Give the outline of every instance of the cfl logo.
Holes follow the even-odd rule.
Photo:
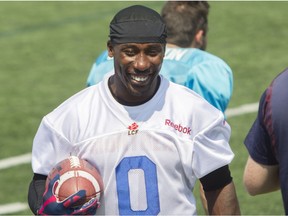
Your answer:
[[[134,122],[132,125],[128,126],[128,135],[136,135],[138,131],[138,127],[137,123]]]

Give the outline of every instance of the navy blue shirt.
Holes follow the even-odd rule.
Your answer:
[[[266,165],[279,165],[279,174],[281,191],[286,215],[288,214],[288,68],[278,75],[272,82],[262,95],[259,105],[258,115],[244,142],[252,159],[261,164]]]

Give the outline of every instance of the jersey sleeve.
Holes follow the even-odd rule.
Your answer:
[[[271,116],[271,112],[269,102],[270,104],[268,88],[262,95],[260,100],[258,114],[256,119],[253,124],[244,141],[244,143],[252,159],[261,164],[268,165],[273,165],[277,164],[276,158],[274,156],[272,147],[271,142],[271,138],[266,126],[267,123],[271,125],[272,121]]]
[[[219,61],[212,60],[210,61],[205,61],[205,63],[197,64],[189,70],[189,74],[187,82],[188,88],[192,89],[203,97],[211,104],[218,109],[224,113],[228,105],[232,95],[233,87],[233,76],[232,71],[228,65],[223,62]]]
[[[234,158],[234,154],[231,149],[229,143],[230,136],[231,132],[231,129],[228,123],[224,120],[224,116],[220,115],[218,119],[214,121],[211,125],[207,127],[196,135],[194,139],[194,147],[193,154],[192,167],[194,171],[197,178],[201,178],[206,175],[219,168],[229,164]]]
[[[48,122],[44,116],[33,141],[32,156],[32,168],[34,173],[45,175],[48,175],[52,167],[58,162],[64,159],[69,156],[69,152],[72,153],[73,149],[68,140],[60,134],[56,132],[53,128]]]

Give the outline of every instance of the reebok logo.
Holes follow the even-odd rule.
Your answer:
[[[169,126],[182,133],[191,135],[191,128],[189,127],[184,127],[180,124],[176,124],[171,121],[172,120],[166,119],[165,120],[165,125]]]

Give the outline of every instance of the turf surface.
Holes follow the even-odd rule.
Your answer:
[[[93,61],[106,46],[109,21],[118,10],[126,6],[134,4],[143,4],[151,7],[159,11],[163,3],[151,1],[144,2],[120,1],[106,2],[102,1],[40,2],[8,2],[0,2],[0,96],[0,138],[0,159],[23,154],[31,151],[33,139],[42,117],[71,95],[84,88],[87,76]],[[275,75],[279,73],[287,67],[287,42],[288,32],[286,15],[288,7],[288,2],[238,2],[210,2],[211,8],[209,18],[208,51],[223,58],[231,67],[234,73],[234,93],[229,107],[233,108],[244,104],[257,102],[262,92],[270,82]],[[246,193],[242,184],[242,176],[247,156],[246,150],[243,145],[243,140],[257,113],[228,118],[232,130],[231,145],[235,153],[235,158],[231,166],[232,172],[236,185],[242,213],[246,215],[275,215],[284,214],[280,192],[276,192],[256,197],[251,197]],[[15,202],[27,202],[27,191],[32,172],[29,164],[26,164],[0,171],[0,205]],[[28,210],[16,213],[23,215],[32,213]],[[199,202],[199,215],[204,213]]]

